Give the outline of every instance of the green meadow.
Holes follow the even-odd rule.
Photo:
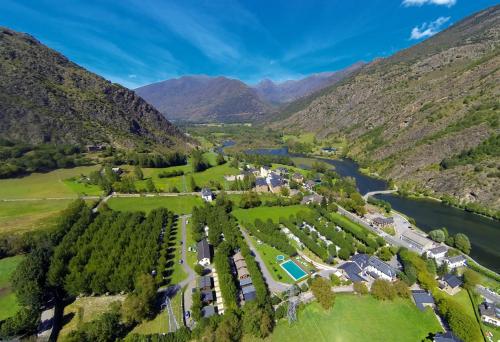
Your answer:
[[[16,313],[19,308],[16,298],[15,294],[12,290],[11,286],[10,281],[11,276],[14,271],[19,263],[23,260],[24,256],[20,255],[17,256],[0,259],[0,321],[12,316]]]
[[[278,223],[280,217],[288,218],[291,216],[296,214],[301,211],[307,211],[311,210],[306,207],[299,205],[291,205],[293,206],[275,207],[259,207],[248,209],[237,209],[233,211],[233,215],[242,223],[253,223],[256,219],[260,219],[264,221],[270,219],[274,222]]]
[[[442,330],[432,310],[422,312],[409,300],[397,299],[393,301],[379,301],[369,296],[360,296],[349,294],[337,294],[333,308],[326,312],[316,302],[308,305],[298,313],[298,321],[291,325],[285,320],[279,321],[271,336],[264,341],[276,341],[301,342],[305,341],[328,342],[341,342],[390,341],[409,342],[422,341],[430,332],[435,333]],[[257,341],[257,339],[245,336],[244,341],[249,342]]]
[[[119,198],[115,197],[110,199],[107,203],[111,209],[121,211],[145,211],[146,213],[152,210],[160,207],[164,207],[179,215],[184,214],[188,214],[192,212],[193,207],[202,205],[203,201],[200,196],[190,195],[181,195],[177,196],[166,196],[144,197],[126,197]]]

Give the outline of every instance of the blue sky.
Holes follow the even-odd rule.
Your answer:
[[[2,0],[0,15],[0,25],[32,34],[42,42],[66,55],[73,61],[106,78],[131,88],[188,74],[224,75],[252,83],[268,78],[278,81],[299,78],[311,73],[339,70],[360,60],[369,61],[377,57],[384,57],[427,38],[472,13],[498,3],[491,0],[375,0],[275,1],[271,0],[223,1],[84,0],[26,0],[22,1]]]

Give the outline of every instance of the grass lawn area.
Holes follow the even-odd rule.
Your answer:
[[[326,313],[317,303],[310,304],[298,313],[298,321],[290,326],[286,320],[281,320],[275,328],[273,334],[265,341],[313,341],[320,342],[347,341],[351,342],[356,341],[421,341],[431,332],[437,332],[441,330],[439,323],[432,311],[420,312],[410,300],[379,301],[369,296],[360,296],[344,294],[337,294],[333,308]],[[256,341],[258,340],[247,336],[244,341]]]
[[[100,314],[107,312],[111,303],[118,301],[123,302],[125,295],[110,295],[112,296],[82,297],[77,299],[72,303],[66,306],[63,313],[63,326],[59,334],[59,340],[64,340],[64,337],[72,331],[77,329],[80,324],[94,320]]]
[[[64,182],[68,188],[69,187],[74,193],[76,193],[81,196],[99,196],[103,195],[103,191],[100,186],[96,185],[89,184],[78,181],[78,177],[68,179],[64,180]]]
[[[12,274],[15,270],[17,266],[24,258],[24,256],[19,255],[17,256],[0,259],[0,321],[7,318],[12,316],[16,313],[19,308],[15,294],[12,290],[10,282],[10,278]]]
[[[440,293],[444,294],[446,298],[450,298],[454,300],[464,307],[466,313],[476,322],[478,321],[477,320],[474,312],[474,308],[472,303],[466,290],[462,289],[461,291],[456,294],[452,296],[451,296],[446,293],[441,291]],[[475,327],[480,331],[480,327],[478,322]],[[481,335],[481,332],[479,332],[479,335]]]
[[[196,244],[192,236],[192,226],[191,219],[188,219],[188,222],[186,228],[187,232],[186,243],[186,248],[190,247],[188,246],[195,247],[196,249]],[[197,264],[197,253],[195,252],[191,252],[187,249],[187,261],[184,262],[187,262],[193,269],[193,266]]]
[[[144,334],[142,335],[154,334],[169,333],[169,317],[166,311],[162,310],[151,320],[142,322],[135,327],[129,334]],[[182,314],[182,291],[179,291],[174,297],[171,301],[172,308],[178,324],[181,326],[183,325]]]
[[[273,247],[265,243],[258,244],[254,236],[250,236],[252,243],[263,260],[267,268],[271,274],[274,280],[286,283],[293,284],[294,282],[292,278],[279,266],[279,262],[276,261],[276,255],[284,255],[286,260],[289,256],[279,251]]]
[[[296,214],[301,211],[310,211],[310,209],[306,207],[299,205],[292,205],[294,206],[274,207],[259,207],[248,209],[237,209],[232,212],[235,217],[242,223],[252,223],[258,218],[264,221],[271,219],[273,222],[278,223],[281,216],[287,218],[291,216]]]
[[[83,174],[88,174],[101,166],[95,165],[93,166],[84,166],[67,169],[60,169],[45,173],[34,173],[24,177],[18,178],[0,179],[0,199],[38,198],[71,197],[77,197],[75,191],[63,181]]]
[[[8,234],[23,233],[27,231],[31,231],[37,229],[41,229],[49,227],[54,224],[60,212],[68,206],[68,204],[74,200],[69,199],[67,200],[36,200],[20,201],[6,202],[0,201],[0,234]]]
[[[176,226],[176,231],[175,248],[174,257],[173,272],[170,280],[170,284],[178,284],[187,277],[182,265],[178,263],[182,256],[182,246],[181,242],[182,238],[182,220],[178,219]]]
[[[142,197],[112,198],[107,202],[108,206],[112,209],[120,211],[144,211],[147,213],[156,208],[165,207],[177,214],[186,214],[191,213],[194,206],[199,206],[203,204],[201,197],[193,195],[184,195],[180,196],[171,196]]]

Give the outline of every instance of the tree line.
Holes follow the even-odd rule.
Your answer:
[[[249,233],[265,243],[277,249],[285,254],[289,256],[293,256],[297,254],[296,249],[289,242],[287,237],[280,229],[279,225],[275,224],[269,219],[265,222],[257,218],[254,223],[245,225],[245,227],[249,232]]]

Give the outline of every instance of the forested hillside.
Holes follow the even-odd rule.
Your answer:
[[[423,42],[400,52],[391,57],[374,61],[341,82],[314,95],[291,104],[279,114],[283,121],[274,124],[275,128],[285,129],[291,132],[311,131],[317,133],[320,138],[343,139],[348,142],[347,155],[359,161],[368,171],[376,173],[387,179],[395,179],[402,189],[450,195],[467,202],[476,202],[491,208],[500,208],[500,161],[498,140],[500,111],[500,6],[494,6],[460,21],[446,30]]]
[[[156,110],[133,92],[117,84],[112,83],[78,66],[59,53],[45,46],[29,35],[16,32],[6,28],[0,28],[0,134],[3,138],[15,141],[36,144],[43,142],[81,144],[107,143],[115,146],[128,147],[155,145],[167,148],[187,148],[188,139]]]

